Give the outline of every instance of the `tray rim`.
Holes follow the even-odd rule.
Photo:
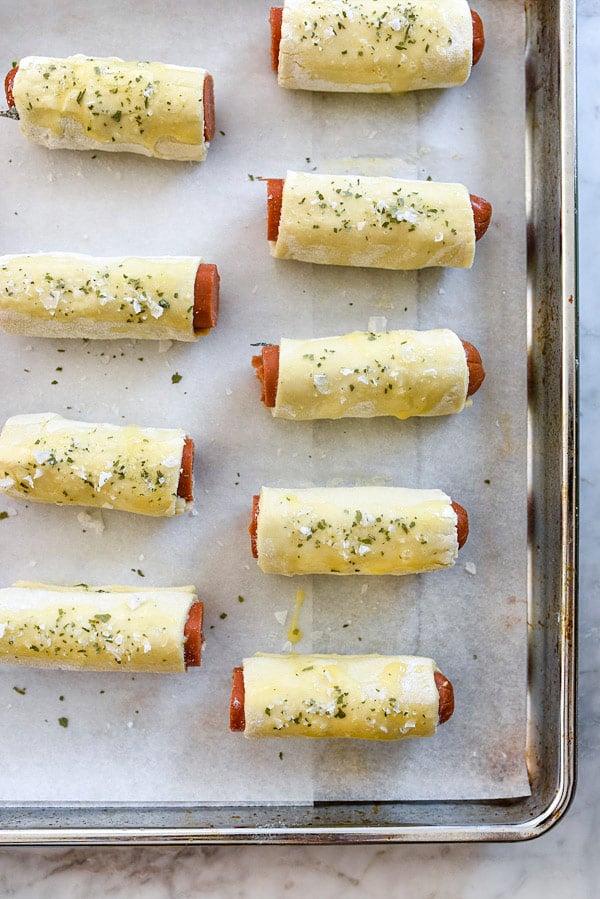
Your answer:
[[[442,824],[294,826],[186,827],[130,826],[108,827],[2,827],[2,811],[0,807],[0,846],[152,845],[229,844],[320,844],[458,842],[519,842],[540,837],[563,819],[574,797],[577,775],[576,691],[577,687],[577,648],[578,422],[577,230],[576,109],[576,9],[574,0],[557,0],[559,27],[559,58],[558,62],[560,147],[561,255],[560,261],[561,371],[560,445],[561,449],[561,530],[560,587],[557,663],[560,698],[558,709],[559,739],[556,789],[546,807],[536,815],[517,823],[499,824]],[[531,198],[533,171],[528,164],[528,204]],[[526,15],[537,0],[524,0]],[[530,442],[529,472],[531,468],[533,449]]]

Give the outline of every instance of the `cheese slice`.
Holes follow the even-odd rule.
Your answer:
[[[184,650],[184,630],[192,604],[198,600],[194,587],[136,589],[123,586],[87,586],[65,587],[18,581],[13,587],[0,589],[0,662],[41,668],[84,669],[101,671],[122,670],[141,672],[182,672],[186,670]]]
[[[67,253],[38,253],[0,256],[0,326],[7,332],[30,336],[100,339],[130,338],[193,341],[199,337],[193,326],[195,272],[203,260],[199,257],[97,257]]]
[[[208,145],[204,139],[203,85],[207,73],[204,69],[171,65],[154,62],[126,62],[116,57],[99,58],[77,55],[65,58],[30,56],[20,60],[13,88],[13,94],[22,132],[28,138],[49,148],[128,152],[166,159],[200,161],[206,158]]]
[[[396,330],[387,333],[357,332],[338,337],[303,340],[282,339],[280,345],[276,405],[271,411],[274,417],[302,420],[354,417],[366,418],[388,415],[404,420],[412,416],[437,416],[460,412],[465,405],[469,380],[469,372],[463,344],[453,331],[440,329],[427,331]]]
[[[331,175],[288,171],[284,182],[278,240],[270,242],[271,255],[281,259],[292,259],[318,264],[361,266],[400,270],[413,270],[436,266],[471,268],[475,252],[475,226],[469,192],[462,184],[403,180],[380,176]]]
[[[371,575],[404,575],[452,567],[458,554],[457,517],[449,498],[443,491],[374,486],[345,488],[261,488],[257,532],[258,565],[263,572],[290,576],[302,574]]]
[[[408,3],[392,4],[384,0],[284,0],[278,70],[278,81],[281,87],[318,91],[337,91],[395,93],[431,88],[445,88],[463,84],[468,79],[472,65],[473,27],[468,0],[412,0]]]
[[[436,664],[432,659],[410,656],[316,654],[312,655],[272,655],[259,653],[243,660],[245,701],[245,736],[307,737],[320,738],[338,737],[388,741],[412,737],[428,737],[435,733],[439,715],[439,695],[434,678]]]
[[[0,493],[31,502],[89,506],[126,511],[152,516],[172,516],[190,509],[192,504],[177,495],[185,437],[184,430],[125,426],[67,420],[54,413],[41,413],[15,416],[7,420],[0,434]]]

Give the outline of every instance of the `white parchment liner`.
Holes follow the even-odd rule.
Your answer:
[[[0,799],[5,801],[245,803],[509,797],[528,793],[525,763],[526,634],[526,418],[523,14],[520,2],[478,2],[488,38],[484,56],[465,87],[390,98],[282,91],[269,67],[268,2],[179,3],[176,17],[159,3],[108,1],[83,7],[68,0],[23,0],[17,14],[0,13],[4,65],[27,54],[65,55],[78,52],[206,66],[215,76],[218,132],[204,164],[178,164],[122,155],[47,151],[24,141],[15,122],[0,120],[0,163],[4,174],[0,205],[0,253],[60,250],[98,254],[193,254],[218,264],[223,280],[220,326],[197,345],[24,339],[0,334],[1,417],[49,409],[81,419],[183,427],[196,439],[196,515],[161,521],[115,513],[35,506],[0,499],[2,586],[26,578],[58,583],[195,584],[205,604],[207,642],[202,668],[181,676],[139,676],[0,670],[1,746]],[[283,176],[287,168],[456,180],[493,202],[494,217],[471,271],[431,270],[419,274],[322,267],[270,259],[265,233],[265,186],[247,176]],[[455,685],[456,713],[434,738],[384,746],[362,742],[250,741],[228,731],[229,672],[246,654],[284,649],[297,588],[306,590],[298,651],[415,653],[432,656]],[[336,334],[367,327],[370,316],[385,316],[389,327],[452,327],[481,350],[488,376],[471,409],[450,418],[400,422],[384,420],[301,423],[274,421],[258,401],[259,389],[250,366],[253,342]],[[470,511],[471,533],[454,570],[407,578],[281,578],[262,575],[251,556],[247,530],[251,497],[263,485],[380,483],[443,488]]]

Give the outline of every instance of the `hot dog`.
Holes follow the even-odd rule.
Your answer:
[[[486,199],[471,194],[470,199],[473,215],[475,231],[475,238],[478,242],[487,231],[491,220],[492,212],[492,205]]]
[[[267,239],[270,241],[276,241],[278,236],[281,214],[283,195],[284,179],[274,179],[270,178],[266,179],[267,187]]]
[[[267,183],[267,240],[276,242],[279,232],[283,197],[284,179],[271,179],[266,179]],[[490,224],[492,213],[492,205],[486,200],[476,195],[469,194],[472,209],[475,232],[475,240],[479,241],[485,234]]]
[[[322,418],[393,416],[403,419],[417,415],[424,416],[452,414],[463,410],[467,398],[477,392],[485,377],[481,356],[473,345],[460,339],[451,331],[439,329],[434,331],[420,332],[406,330],[383,333],[358,332],[334,338],[299,340],[282,340],[281,347],[275,345],[263,346],[261,356],[253,356],[252,364],[261,383],[261,399],[276,417],[298,420],[312,420]]]
[[[252,554],[264,572],[290,575],[305,574],[388,574],[399,575],[422,572],[453,566],[457,553],[468,539],[469,527],[467,511],[440,491],[420,491],[397,488],[330,488],[278,489],[262,487],[260,496],[254,495],[249,530]],[[267,509],[264,525],[261,510],[263,501]]]
[[[271,62],[273,70],[277,73],[279,65],[279,52],[281,40],[281,36],[283,13],[283,7],[271,7],[269,20],[271,35]],[[472,28],[472,66],[476,65],[482,56],[485,45],[485,39],[482,19],[476,11],[471,10]]]
[[[99,339],[135,338],[193,341],[216,325],[218,320],[220,279],[216,265],[205,263],[199,256],[99,257],[69,253],[37,253],[0,256],[0,324],[7,332],[30,336]]]
[[[194,444],[193,440],[186,436],[184,442],[180,473],[177,491],[177,496],[183,499],[187,502],[193,502],[193,473],[194,451]]]
[[[433,660],[407,656],[271,655],[259,653],[233,669],[230,709],[230,730],[252,736],[342,737],[381,740],[392,740],[410,736],[432,736],[439,725],[448,721],[454,712],[454,693],[452,684],[437,668]],[[364,703],[365,684],[369,684],[370,703]]]
[[[220,278],[216,265],[212,264],[201,263],[198,267],[194,284],[194,298],[193,325],[195,333],[201,333],[217,325],[218,319]]]
[[[252,364],[256,371],[257,377],[261,384],[261,401],[269,408],[274,408],[276,403],[277,389],[277,384],[279,373],[279,345],[267,345],[262,348],[260,356],[256,355],[252,357]]]
[[[261,355],[252,357],[252,364],[256,371],[257,377],[261,384],[261,400],[267,407],[271,408],[275,406],[277,393],[277,384],[279,373],[279,345],[267,345],[262,348]],[[478,391],[485,378],[485,372],[479,352],[472,344],[463,340],[469,373],[467,396],[472,396]]]
[[[472,24],[473,28],[473,33],[472,56],[473,54],[472,64],[476,65],[480,59],[483,53],[485,45],[485,39],[483,23],[481,18],[477,12],[471,9]]]
[[[453,501],[451,504],[456,514],[457,518],[456,526],[458,547],[459,549],[463,547],[467,540],[469,531],[468,514],[466,510],[459,504]],[[252,507],[251,520],[248,530],[251,537],[251,548],[253,557],[258,559],[257,537],[260,497],[259,495],[254,495]]]
[[[199,602],[193,586],[165,588],[146,587],[141,589],[123,586],[91,586],[80,584],[74,587],[19,582],[11,587],[0,589],[0,617],[4,625],[0,630],[0,662],[38,667],[96,671],[125,670],[152,673],[175,673],[200,666],[203,646],[203,604]]]
[[[452,683],[439,671],[434,671],[434,677],[435,683],[438,690],[439,698],[439,709],[438,714],[439,718],[438,723],[442,724],[450,719],[454,711],[454,693]]]
[[[230,730],[234,732],[243,732],[245,729],[244,688],[243,667],[236,667],[233,669],[231,699],[230,702]]]
[[[9,109],[15,107],[13,92],[14,82],[18,70],[18,66],[14,66],[7,74],[5,78],[5,92],[7,104]]]
[[[459,504],[453,501],[451,504],[453,509],[456,514],[457,518],[456,526],[458,546],[459,549],[463,547],[467,540],[469,531],[468,516],[467,511]]]
[[[211,75],[207,74],[204,79],[203,86],[203,107],[204,115],[203,134],[205,142],[209,143],[214,137],[216,129],[215,107],[214,96],[214,82]]]
[[[191,607],[188,616],[184,629],[184,659],[186,667],[199,667],[201,664],[201,655],[204,643],[203,624],[203,604],[200,602],[194,602]]]
[[[203,69],[145,62],[131,63],[115,58],[92,58],[79,55],[65,58],[26,57],[5,76],[5,90],[8,106],[17,110],[24,135],[51,148],[88,149],[130,152],[167,159],[203,161],[216,129],[213,77]]]
[[[208,142],[212,141],[214,137],[216,129],[214,93],[214,81],[211,75],[207,74],[203,82],[204,140]],[[7,104],[9,108],[14,108],[15,104],[13,92],[14,82],[20,67],[16,66],[7,73],[5,80],[5,92]]]
[[[273,179],[268,179],[268,203],[272,206],[268,217],[268,233],[273,235],[277,226],[276,239],[269,241],[271,255],[279,259],[291,259],[317,264],[357,266],[397,270],[414,270],[437,266],[469,269],[474,261],[476,240],[488,226],[491,215],[491,205],[477,197],[475,206],[466,188],[462,184],[427,181],[411,181],[383,176],[337,175],[288,171],[282,187]]]
[[[7,420],[0,434],[0,492],[30,502],[91,506],[104,509],[114,509],[152,516],[175,516],[191,509],[193,495],[193,443],[182,429],[144,428],[132,425],[124,426],[67,420],[53,413],[15,416]]]
[[[271,58],[271,64],[274,71],[277,72],[279,63],[279,53],[281,38],[281,33],[283,13],[283,7],[271,7],[269,18],[271,38],[270,50]]]
[[[467,396],[472,396],[478,391],[485,378],[485,372],[480,354],[476,347],[467,341],[461,340],[464,347],[469,371],[469,383]]]

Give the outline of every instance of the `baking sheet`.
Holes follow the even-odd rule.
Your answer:
[[[65,55],[79,52],[203,65],[215,75],[218,132],[205,164],[179,164],[113,154],[51,153],[24,141],[15,122],[0,122],[0,156],[5,172],[0,229],[2,252],[65,250],[98,254],[199,253],[218,264],[223,281],[220,326],[197,345],[27,340],[0,334],[0,375],[10,387],[0,403],[1,416],[49,409],[82,419],[184,427],[196,439],[196,515],[166,521],[0,501],[4,585],[22,577],[55,582],[195,583],[207,609],[207,644],[202,668],[180,677],[99,675],[5,669],[0,672],[0,705],[4,713],[0,797],[5,801],[84,802],[309,803],[316,800],[496,798],[528,794],[525,758],[526,622],[526,420],[523,15],[519,2],[478,4],[489,37],[482,62],[464,88],[389,98],[283,92],[268,66],[268,3],[181,4],[176,19],[155,4],[110,2],[85,10],[63,0],[52,7],[26,1],[16,17],[0,11],[5,64],[30,53]],[[256,177],[283,175],[287,167],[326,172],[358,172],[462,181],[494,203],[494,219],[471,271],[386,272],[313,266],[270,259],[265,236],[265,188]],[[458,710],[433,740],[386,745],[289,740],[249,741],[228,731],[229,674],[246,654],[284,649],[297,588],[306,592],[298,651],[407,652],[431,655],[454,683]],[[249,365],[253,342],[335,334],[367,326],[372,316],[385,316],[388,327],[452,327],[480,349],[489,375],[472,408],[453,418],[395,422],[384,420],[301,423],[274,421],[258,401],[258,388]],[[246,530],[251,497],[261,486],[376,483],[443,488],[470,511],[471,533],[454,570],[407,578],[281,578],[263,575],[251,558]]]

